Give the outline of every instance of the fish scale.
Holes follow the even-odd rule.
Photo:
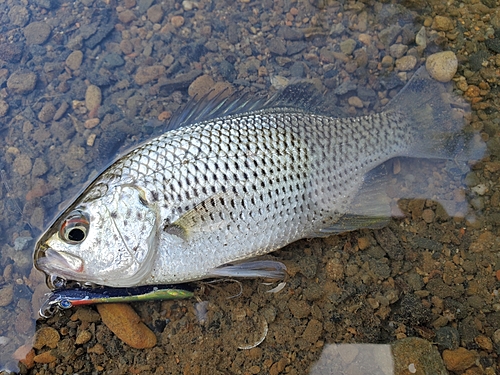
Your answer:
[[[47,273],[65,278],[113,286],[131,286],[161,283],[177,283],[223,275],[240,275],[267,276],[269,272],[249,267],[243,271],[225,265],[268,253],[301,238],[325,236],[370,225],[389,210],[379,196],[378,178],[370,175],[378,165],[396,156],[453,158],[467,146],[459,126],[450,131],[451,106],[442,99],[442,85],[430,79],[421,69],[396,98],[380,113],[354,118],[338,118],[315,112],[316,105],[305,105],[298,91],[289,91],[287,99],[274,99],[264,102],[233,99],[218,99],[191,107],[172,130],[138,147],[115,162],[94,181],[87,188],[38,241],[35,257],[36,265]],[[202,105],[208,106],[202,118],[194,114]],[[462,146],[449,149],[450,139]],[[84,220],[79,228],[77,218],[80,213]]]

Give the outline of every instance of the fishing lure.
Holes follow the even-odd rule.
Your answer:
[[[80,287],[56,290],[48,294],[48,299],[44,302],[39,311],[40,316],[44,318],[48,318],[54,315],[57,311],[71,308],[74,306],[87,305],[101,303],[115,303],[160,300],[185,299],[193,297],[194,294],[190,287],[184,284],[179,286],[167,285],[145,286],[129,288],[120,288],[100,287],[96,288]],[[184,288],[180,290],[180,286]]]

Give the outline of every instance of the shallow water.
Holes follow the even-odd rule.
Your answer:
[[[437,2],[405,1],[402,5],[385,1],[185,1],[63,2],[38,0],[33,2],[1,1],[0,36],[0,214],[0,369],[37,374],[68,373],[251,373],[331,374],[336,373],[444,373],[446,367],[455,373],[493,374],[498,372],[500,347],[499,250],[500,193],[499,188],[500,125],[498,93],[500,6],[496,1]],[[428,199],[399,202],[405,218],[392,220],[384,230],[363,230],[324,239],[302,240],[272,255],[287,265],[289,276],[282,291],[271,294],[261,280],[243,280],[241,296],[227,299],[238,293],[238,286],[230,282],[204,286],[197,296],[209,304],[201,322],[195,300],[139,303],[132,305],[159,339],[155,349],[137,350],[126,346],[92,312],[94,308],[81,308],[80,319],[67,310],[47,320],[34,320],[46,289],[43,275],[31,269],[34,240],[68,201],[117,154],[163,130],[165,120],[194,94],[202,94],[219,82],[255,93],[271,93],[290,82],[309,79],[325,92],[326,101],[345,115],[361,115],[379,109],[402,88],[408,73],[412,73],[432,52],[454,50],[460,62],[455,81],[456,93],[472,103],[471,123],[487,143],[488,155],[465,175],[466,189],[448,186],[440,207],[433,199],[440,186],[428,186]],[[394,198],[423,171],[436,180],[449,172],[463,178],[466,171],[456,163],[398,160],[388,166]],[[35,330],[49,326],[60,332],[53,348],[43,346],[30,351]],[[89,85],[99,86],[101,100],[84,96]],[[424,24],[426,46],[414,42]],[[238,349],[259,341],[267,330],[264,341],[253,349]],[[90,334],[87,342],[76,341],[84,331]],[[100,105],[87,107],[93,99]]]

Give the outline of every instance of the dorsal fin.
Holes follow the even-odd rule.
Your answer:
[[[321,111],[322,97],[318,90],[310,83],[296,83],[288,86],[284,89],[278,92],[269,98],[265,97],[252,97],[252,94],[238,92],[229,96],[225,96],[226,90],[222,91],[213,97],[211,91],[199,99],[196,96],[190,100],[182,110],[172,118],[167,128],[167,131],[176,129],[200,122],[212,120],[218,118],[237,115],[244,113],[281,107],[282,108],[291,108],[307,112],[314,111],[316,112]]]

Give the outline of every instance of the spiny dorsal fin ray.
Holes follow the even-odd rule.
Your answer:
[[[176,129],[200,122],[207,121],[223,117],[239,115],[244,113],[281,107],[282,108],[291,108],[307,112],[323,112],[321,108],[323,101],[321,94],[311,83],[296,83],[288,86],[284,89],[278,92],[269,98],[263,97],[254,98],[251,93],[243,93],[239,92],[226,96],[226,90],[220,92],[216,95],[212,97],[212,92],[209,92],[200,99],[195,97],[190,100],[182,111],[174,116],[167,127],[167,131]]]

